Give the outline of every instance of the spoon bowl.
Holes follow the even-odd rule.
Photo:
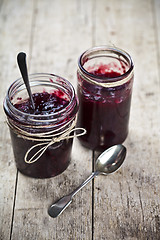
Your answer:
[[[97,159],[95,165],[95,170],[101,174],[103,174],[107,175],[111,173],[116,171],[122,164],[125,158],[126,154],[126,148],[122,145],[115,145],[104,151]]]
[[[125,158],[126,154],[126,148],[122,145],[116,145],[106,150],[100,155],[96,161],[95,166],[95,170],[82,184],[71,193],[68,195],[63,197],[49,207],[48,212],[49,215],[54,218],[60,215],[67,207],[72,201],[73,196],[78,192],[88,183],[96,176],[100,175],[98,174],[103,174],[107,175],[116,171],[122,164]]]

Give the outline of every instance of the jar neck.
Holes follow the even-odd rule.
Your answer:
[[[68,98],[69,102],[67,106],[66,106],[61,110],[51,114],[39,115],[25,113],[17,109],[14,105],[17,100],[19,96],[26,95],[26,89],[22,79],[21,78],[17,80],[12,84],[8,90],[6,97],[4,101],[4,109],[9,121],[14,121],[14,124],[24,126],[31,126],[32,128],[36,128],[41,126],[47,128],[48,126],[58,128],[68,124],[74,119],[78,110],[78,103],[74,88],[73,87],[70,82],[56,75],[50,74],[43,74],[33,74],[29,75],[29,77],[32,93],[47,91],[49,92],[55,90],[59,90],[64,93],[64,95]]]
[[[80,57],[78,61],[78,74],[85,80],[93,84],[98,85],[104,87],[115,87],[124,84],[133,78],[133,73],[134,75],[133,68],[134,68],[132,60],[129,54],[126,52],[118,48],[114,48],[106,46],[98,46],[100,47],[95,47],[88,50],[83,53]],[[113,67],[113,70],[120,71],[120,72],[119,76],[113,77],[106,77],[105,74],[100,76],[97,74],[98,75],[93,74],[90,70],[98,67],[104,64],[107,67]]]

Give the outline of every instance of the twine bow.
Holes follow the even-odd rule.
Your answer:
[[[17,134],[17,136],[27,140],[38,141],[42,143],[35,144],[30,148],[29,148],[25,154],[24,159],[25,162],[29,164],[36,162],[44,153],[48,148],[50,146],[58,142],[60,142],[63,140],[70,139],[76,137],[82,136],[82,135],[86,134],[86,130],[83,128],[75,128],[75,122],[74,120],[70,127],[65,130],[62,131],[61,134],[55,133],[57,134],[54,134],[55,130],[43,133],[30,133],[21,129],[14,124],[7,121],[7,123],[12,130]],[[28,160],[28,156],[31,151],[39,146],[43,146],[29,159]],[[71,135],[72,132],[77,134],[75,134]],[[79,133],[76,133],[78,131],[82,131]]]

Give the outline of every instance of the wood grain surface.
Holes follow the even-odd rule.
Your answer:
[[[124,239],[129,240],[160,240],[160,234],[160,0],[154,0],[45,0],[0,0],[0,80],[1,84],[0,91],[0,222],[0,240],[98,240]],[[121,169],[110,176],[99,176],[90,183],[74,197],[72,204],[58,218],[54,219],[48,216],[47,209],[52,202],[70,192],[89,176],[93,169],[95,160],[100,153],[83,148],[77,139],[74,140],[71,163],[64,173],[54,178],[41,180],[29,178],[18,172],[15,166],[10,137],[3,109],[3,101],[10,84],[20,76],[16,61],[17,54],[21,51],[26,52],[29,69],[30,73],[42,72],[58,74],[71,81],[75,88],[77,84],[76,73],[78,58],[83,51],[95,45],[111,45],[119,47],[129,52],[133,59],[135,67],[135,76],[130,121],[130,132],[124,144],[127,148],[127,157]]]

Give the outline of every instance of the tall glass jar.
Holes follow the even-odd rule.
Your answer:
[[[55,94],[62,100],[62,108],[54,112],[50,111],[43,113],[36,114],[33,112],[24,112],[14,106],[20,103],[25,106],[25,102],[28,97],[26,89],[22,79],[16,80],[9,88],[4,103],[4,109],[7,116],[8,124],[9,125],[12,144],[16,165],[20,172],[28,176],[36,178],[47,178],[55,176],[63,172],[69,165],[73,138],[69,136],[73,135],[73,130],[75,126],[76,115],[78,110],[78,101],[73,87],[70,82],[58,76],[51,74],[43,74],[32,74],[29,76],[32,94],[42,93]],[[67,105],[63,106],[63,100],[67,100]]]
[[[116,144],[121,144],[126,139],[128,132],[128,128],[133,80],[133,63],[129,54],[122,50],[117,48],[105,46],[98,46],[90,49],[84,52],[79,58],[77,75],[78,79],[78,85],[77,89],[79,101],[79,111],[78,115],[77,126],[85,128],[88,133],[80,138],[82,145],[91,149],[100,151]]]

